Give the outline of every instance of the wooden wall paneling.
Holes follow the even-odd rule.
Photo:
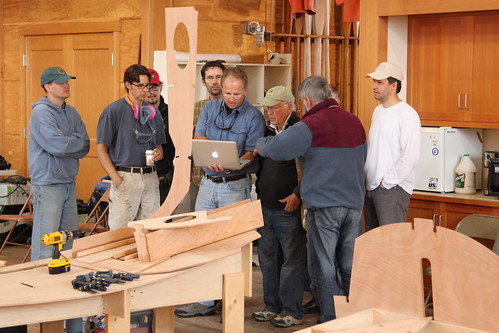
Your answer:
[[[138,62],[138,52],[139,40],[141,28],[141,19],[124,19],[122,22],[122,29],[120,33],[120,40],[119,42],[120,46],[119,50],[120,56],[119,69],[120,77],[120,96],[124,96],[123,92],[125,91],[123,84],[123,75],[125,71],[129,66]]]
[[[140,4],[142,0],[89,0],[85,1],[73,0],[55,0],[48,2],[44,0],[3,0],[4,6],[5,18],[4,23],[9,24],[13,23],[32,22],[42,22],[49,23],[54,21],[82,19],[92,19],[116,17],[140,17]]]
[[[261,23],[265,22],[265,7],[267,1],[257,0],[244,0],[234,1],[216,0],[212,2],[201,0],[171,0],[172,7],[180,7],[193,6],[199,13],[198,21],[208,21],[217,22],[230,21],[234,22],[253,21],[257,21]],[[204,33],[208,35],[209,31]],[[213,36],[211,40],[215,40]]]
[[[3,110],[3,82],[4,60],[4,50],[3,37],[4,31],[3,33],[4,28],[3,23],[3,1],[0,5],[0,110]],[[2,134],[1,136],[0,134],[0,155],[5,155],[4,150],[3,143],[5,139]],[[4,126],[3,122],[0,121],[0,133],[4,133],[4,129],[3,131]]]
[[[365,75],[375,70],[378,64],[383,61],[386,61],[387,57],[388,22],[387,17],[379,17],[378,12],[380,6],[384,6],[385,1],[375,0],[361,0],[360,19],[361,25],[360,32],[361,44],[360,42],[359,71],[359,79],[358,116],[363,124],[367,134],[370,127],[372,112],[378,103],[373,97],[371,86],[372,86],[372,79],[365,78]]]
[[[80,114],[86,126],[90,141],[90,151],[80,162],[80,170],[76,178],[78,191],[80,198],[85,199],[90,198],[96,184],[106,173],[102,168],[97,158],[96,148],[97,140],[97,126],[99,117],[103,109],[116,97],[113,83],[115,79],[112,62],[112,55],[114,51],[114,39],[112,33],[103,33],[99,34],[83,34],[71,35],[67,38],[70,43],[67,50],[71,53],[70,58],[72,62],[70,73],[78,78],[71,82],[71,90],[72,102]]]
[[[142,26],[141,33],[141,64],[147,67],[151,67],[153,63],[154,51],[159,50],[166,50],[165,37],[165,26],[164,9],[169,7],[170,0],[145,0],[141,2],[142,6],[141,15]]]
[[[449,0],[429,1],[385,0],[379,3],[379,16],[407,15],[411,15],[433,13],[446,13],[472,11],[494,10],[499,9],[499,1],[495,0],[475,0],[471,1],[467,0]],[[361,0],[366,2],[370,0]]]

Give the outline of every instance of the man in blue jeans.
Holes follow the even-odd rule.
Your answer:
[[[253,154],[257,139],[264,135],[265,121],[261,112],[250,104],[245,98],[247,90],[248,80],[246,73],[238,67],[232,67],[226,69],[222,77],[222,83],[223,99],[212,100],[205,104],[198,120],[194,137],[196,139],[202,139],[226,141],[236,141],[238,152],[241,159],[253,160],[252,163],[239,170],[226,169],[221,165],[215,164],[203,169],[206,173],[201,181],[195,207],[196,211],[211,210],[250,198],[252,181],[251,174],[258,170],[258,162]],[[206,316],[216,314],[216,309],[213,301],[198,303],[192,303],[176,309],[175,314],[180,317]]]
[[[342,109],[331,96],[331,90],[325,78],[311,75],[302,82],[299,89],[300,98],[307,111],[302,120],[278,135],[261,138],[257,141],[256,153],[277,160],[289,160],[298,156],[302,175],[300,194],[307,212],[308,268],[312,283],[311,288],[321,312],[318,322],[325,322],[336,318],[333,295],[348,295],[350,283],[355,238],[361,233],[362,218],[361,214],[364,197],[364,164],[366,156],[366,143],[365,132],[359,119],[354,115]],[[337,282],[336,275],[337,267],[341,278],[341,286]]]
[[[261,202],[264,220],[264,227],[257,229],[261,236],[258,242],[258,256],[263,278],[264,309],[253,313],[252,317],[258,321],[265,322],[269,321],[277,327],[287,327],[302,324],[303,310],[302,304],[304,291],[303,287],[304,281],[303,268],[305,264],[306,245],[305,240],[305,232],[302,225],[301,212],[301,201],[299,197],[298,177],[295,159],[287,161],[275,161],[270,158],[264,158],[259,156],[260,169],[257,173],[256,191]],[[270,88],[262,102],[269,121],[265,136],[276,136],[300,120],[294,111],[295,107],[295,99],[289,88],[282,86]]]
[[[79,160],[89,152],[90,144],[86,128],[75,108],[65,102],[70,95],[70,86],[68,81],[76,77],[68,75],[61,67],[49,67],[41,74],[41,86],[47,94],[32,105],[32,112],[30,120],[30,134],[28,146],[28,155],[31,181],[32,201],[34,208],[31,261],[52,257],[52,247],[41,244],[40,239],[44,234],[62,230],[77,230],[77,208],[75,186],[75,178],[79,169]],[[77,333],[82,332],[82,322],[81,318],[66,320],[66,332]],[[65,244],[64,250],[71,248],[73,239]]]

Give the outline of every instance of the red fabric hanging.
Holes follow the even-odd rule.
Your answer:
[[[356,22],[360,20],[360,0],[336,0],[336,5],[343,5],[343,21],[346,22]]]
[[[289,3],[291,8],[291,13],[296,16],[298,16],[302,15],[306,13],[311,15],[315,14],[315,1],[313,0],[288,0]]]

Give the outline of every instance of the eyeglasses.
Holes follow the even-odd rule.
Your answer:
[[[141,90],[145,89],[149,90],[151,86],[150,84],[140,84],[130,83],[134,86],[135,86]]]
[[[236,120],[239,114],[239,112],[238,110],[234,110],[236,113],[233,119],[227,128],[222,126],[222,127],[217,124],[217,120],[222,112],[224,111],[224,104],[222,103],[220,110],[216,117],[215,116],[214,124],[218,129],[223,130],[230,131],[234,125]]]
[[[287,103],[279,103],[279,104],[272,106],[264,106],[264,110],[267,112],[275,112],[283,108],[286,104]]]
[[[217,81],[221,80],[222,76],[223,75],[218,75],[214,76],[207,76],[205,77],[205,81],[212,81],[217,80]]]
[[[149,90],[154,91],[159,91],[161,89],[161,85],[150,85]]]

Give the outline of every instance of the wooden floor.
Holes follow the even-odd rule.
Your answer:
[[[253,267],[253,297],[245,299],[245,333],[252,333],[281,332],[285,333],[296,331],[303,328],[315,325],[318,317],[318,314],[305,315],[303,324],[287,328],[278,328],[269,323],[256,322],[251,316],[252,312],[261,310],[264,307],[263,304],[262,276],[259,267]],[[220,322],[220,313],[215,316],[187,318],[177,318],[175,324],[175,333],[181,333],[204,332],[202,333],[218,332],[222,332],[222,326]],[[23,257],[27,250],[22,247],[8,245],[0,256],[0,261],[7,261],[7,265],[13,265],[21,262]],[[40,333],[39,325],[28,325],[28,333]],[[311,297],[309,292],[305,292],[304,303],[308,301]]]

